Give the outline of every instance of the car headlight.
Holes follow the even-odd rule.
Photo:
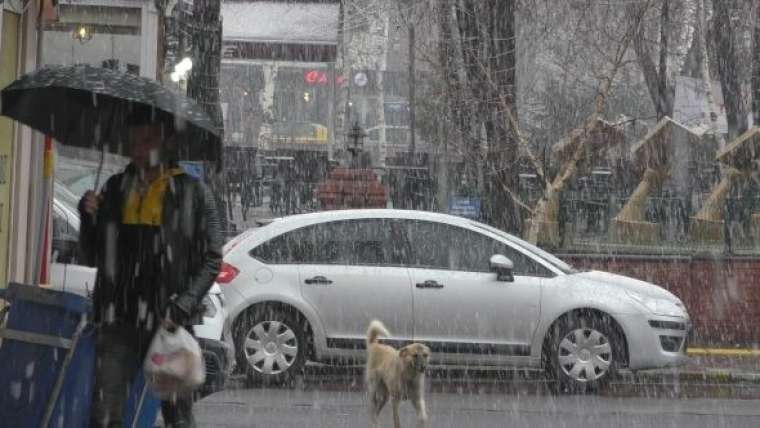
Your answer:
[[[626,293],[635,301],[642,305],[652,313],[658,315],[683,317],[687,314],[684,306],[681,302],[674,302],[670,300],[657,298],[648,297],[635,292],[626,290]]]
[[[216,315],[217,311],[217,310],[213,302],[209,296],[208,295],[203,298],[202,303],[204,306],[204,314],[203,316],[208,318],[212,318]]]

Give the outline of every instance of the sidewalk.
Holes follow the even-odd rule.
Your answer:
[[[652,373],[642,372],[642,376],[658,376],[662,378],[673,377],[673,372],[677,373],[679,380],[687,382],[707,382],[719,384],[744,383],[760,384],[760,351],[748,349],[706,348],[695,348],[688,351],[692,361],[685,366],[675,369],[650,371]]]
[[[270,219],[278,216],[273,215],[269,207],[269,198],[265,196],[262,205],[249,208],[247,214],[247,220],[243,220],[241,208],[239,200],[234,201],[234,204],[232,208],[232,219],[229,220],[230,225],[234,224],[236,228],[237,233],[240,233],[244,231],[257,226],[255,221],[265,219]]]

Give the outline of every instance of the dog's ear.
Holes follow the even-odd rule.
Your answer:
[[[402,358],[406,358],[406,357],[409,353],[409,351],[407,347],[404,347],[399,350],[399,356]]]

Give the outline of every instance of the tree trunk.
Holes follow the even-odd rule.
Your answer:
[[[694,27],[691,44],[688,51],[680,73],[683,76],[699,79],[706,79],[702,72],[703,56],[703,52],[702,39],[703,35],[702,18],[702,0],[696,0],[696,21]]]
[[[760,126],[760,4],[754,4],[754,17],[753,45],[752,58],[752,100],[753,118],[754,126]]]
[[[667,58],[669,45],[668,40],[668,33],[670,29],[669,7],[669,0],[663,0],[660,25],[659,68],[659,72],[658,87],[661,100],[664,105],[663,110],[664,115],[672,116],[673,102],[672,98],[670,97],[667,79]],[[658,120],[663,118],[659,116]]]
[[[219,77],[221,62],[221,53],[222,41],[220,13],[221,0],[194,0],[193,17],[193,23],[187,23],[191,30],[193,66],[188,83],[188,96],[198,102],[214,122],[219,132],[223,133],[223,125],[221,107],[219,103]]]
[[[438,178],[438,194],[439,210],[446,213],[449,205],[450,189],[450,175],[451,159],[449,151],[458,141],[451,123],[459,123],[454,117],[455,108],[453,105],[457,99],[458,87],[457,66],[451,22],[451,15],[452,11],[451,0],[441,0],[438,6],[438,21],[441,36],[438,41],[438,59],[441,66],[440,82],[443,82],[442,100],[439,104],[441,111],[441,118],[438,122],[438,130],[439,142],[443,142],[443,149],[439,157],[440,172]]]
[[[722,0],[713,0],[714,17],[713,22],[713,34],[716,51],[719,75],[727,117],[728,131],[728,142],[732,141],[747,129],[747,114],[744,106],[742,93],[737,70],[737,62],[734,29],[731,21],[729,8],[733,5],[734,1]]]
[[[335,145],[333,149],[333,156],[339,153],[342,154],[345,144],[345,134],[349,127],[347,122],[347,118],[349,107],[349,92],[351,75],[347,62],[348,41],[346,39],[345,23],[346,17],[346,0],[340,0],[339,3],[337,36],[338,40],[337,56],[336,61],[336,77],[338,73],[348,79],[341,87],[337,89],[334,100],[336,113],[336,127],[333,132],[335,136]]]
[[[499,99],[505,99],[508,105],[515,111],[516,65],[515,20],[516,2],[512,0],[490,0],[487,5],[491,12],[487,17],[489,34],[487,42],[488,69],[496,85],[488,96],[487,109],[491,116],[487,128],[491,131],[488,140],[488,155],[486,161],[488,176],[486,186],[487,192],[484,196],[490,203],[490,212],[488,216],[496,227],[514,233],[519,233],[521,229],[521,220],[520,211],[509,193],[516,193],[518,181],[518,170],[517,166],[518,153],[516,141],[511,131],[503,126],[504,121],[500,120],[500,110]]]
[[[416,104],[415,99],[416,89],[415,50],[416,45],[415,24],[414,0],[412,0],[410,6],[411,10],[408,28],[409,41],[408,39],[409,59],[409,122],[410,133],[409,138],[410,144],[409,149],[412,155],[412,161],[416,163],[416,125]]]
[[[160,32],[161,38],[159,42],[159,59],[157,68],[162,80],[171,73],[173,68],[179,61],[183,53],[181,52],[182,20],[182,11],[183,3],[179,2],[171,8],[168,2],[161,4],[159,11],[159,16],[161,29]]]
[[[479,100],[485,99],[481,89],[483,80],[480,75],[479,58],[480,47],[478,43],[481,39],[478,27],[478,15],[475,0],[457,0],[458,4],[456,9],[457,15],[456,20],[459,37],[462,61],[462,82],[459,114],[461,122],[461,133],[464,144],[463,151],[466,155],[465,160],[465,176],[470,184],[479,183],[478,174],[480,169],[478,166],[481,160],[481,149],[480,145],[478,119],[481,115]]]
[[[633,36],[633,46],[636,53],[639,66],[644,76],[646,84],[656,111],[658,121],[666,116],[672,116],[674,92],[667,84],[667,60],[668,38],[667,33],[670,20],[669,15],[669,0],[664,0],[661,13],[659,57],[659,68],[652,59],[646,40],[645,29],[643,25],[639,25]],[[641,21],[649,6],[645,5],[632,5],[629,12],[636,21]]]
[[[222,35],[222,25],[220,17],[221,0],[194,0],[192,21],[184,23],[189,28],[192,47],[192,54],[193,66],[188,83],[187,94],[199,104],[214,122],[222,141],[224,131],[219,89],[219,77],[221,65]],[[221,195],[225,194],[222,174],[218,174],[208,171],[207,176],[214,194],[220,196],[216,198],[217,207],[223,230],[227,230],[227,218],[223,200]]]

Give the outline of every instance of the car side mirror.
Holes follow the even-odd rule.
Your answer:
[[[496,254],[491,257],[489,263],[491,271],[497,273],[497,281],[508,282],[513,282],[514,280],[513,271],[514,265],[512,261],[505,256],[500,254]]]

